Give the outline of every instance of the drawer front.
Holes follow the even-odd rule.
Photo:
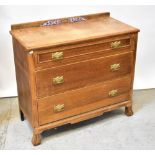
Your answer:
[[[118,40],[113,40],[108,42],[100,43],[94,43],[93,45],[89,45],[75,48],[67,49],[63,49],[55,50],[49,49],[38,52],[35,56],[35,62],[36,66],[42,68],[50,66],[58,66],[63,65],[81,60],[84,60],[86,57],[88,60],[87,56],[94,57],[94,58],[98,56],[98,55],[102,55],[106,53],[107,52],[111,51],[120,49],[123,50],[123,49],[128,50],[126,49],[130,50],[130,37]]]
[[[76,90],[68,91],[67,92],[51,96],[52,97],[43,98],[39,100],[38,101],[39,122],[40,125],[55,121],[69,117],[76,115],[93,110],[112,104],[129,100],[130,98],[130,89],[131,79],[130,75],[122,78],[117,79],[103,83],[98,83],[98,84],[87,87],[81,88]]]
[[[130,53],[119,54],[121,55],[116,55],[94,59],[87,61],[85,61],[64,66],[49,69],[36,72],[36,80],[37,94],[38,98],[48,96],[55,94],[64,92],[68,90],[76,89],[82,87],[83,87],[107,80],[111,80],[117,77],[126,75],[127,74],[131,72],[133,61],[133,52],[128,52]]]

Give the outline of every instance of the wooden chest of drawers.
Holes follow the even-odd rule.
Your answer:
[[[110,13],[103,13],[81,16],[34,22],[12,25],[11,28],[11,32],[13,39],[14,58],[15,62],[17,85],[18,91],[19,105],[21,120],[27,118],[33,128],[33,134],[32,143],[36,145],[40,144],[41,140],[40,134],[45,130],[63,125],[68,123],[72,124],[78,122],[102,115],[105,112],[110,111],[123,106],[125,107],[125,114],[129,116],[133,114],[132,109],[132,94],[135,63],[138,29],[134,28],[110,17]]]

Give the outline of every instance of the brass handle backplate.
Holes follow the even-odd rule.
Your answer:
[[[119,95],[118,94],[118,90],[116,89],[109,91],[109,96],[112,97]]]
[[[52,60],[56,61],[59,60],[63,59],[63,52],[54,52],[56,53],[52,53]]]
[[[111,43],[111,48],[116,48],[120,47],[121,43],[121,41],[115,41]]]
[[[121,66],[120,67],[120,63],[116,63],[118,64],[114,64],[110,65],[110,67],[111,71],[115,71],[119,70]]]
[[[63,104],[56,104],[58,105],[54,105],[54,112],[60,112],[64,110],[65,105]]]
[[[65,81],[64,80],[63,76],[58,76],[54,78],[53,77],[52,81],[54,85],[61,84]]]

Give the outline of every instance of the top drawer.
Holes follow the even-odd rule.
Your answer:
[[[103,41],[105,40],[98,41],[93,43],[89,43],[86,45],[82,45],[75,47],[69,48],[65,49],[67,48],[48,49],[37,51],[35,54],[35,63],[36,67],[42,68],[58,66],[85,60],[92,58],[97,58],[103,56],[106,52],[107,50],[108,54],[110,49],[112,51],[118,49],[120,50],[130,48],[130,38],[131,37],[127,36],[126,37],[118,39],[119,38],[113,38]]]

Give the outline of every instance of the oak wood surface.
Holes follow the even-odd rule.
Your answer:
[[[110,81],[103,83],[98,83],[98,84],[82,88],[71,91],[67,91],[63,93],[49,97],[38,100],[39,124],[41,124],[40,125],[54,121],[64,118],[82,113],[106,106],[110,104],[114,104],[115,103],[124,101],[129,100],[129,93],[131,81],[131,76],[126,76],[128,77],[125,77]],[[54,105],[58,105],[59,104],[64,104],[64,110],[59,112],[55,112],[54,109]],[[115,96],[117,97],[110,97],[109,95],[109,91],[117,89],[119,94]]]
[[[20,23],[11,25],[11,30],[22,29],[32,27],[40,27],[43,23],[53,20],[58,20],[56,19],[49,19],[47,20],[37,21],[24,23]],[[101,16],[103,17],[104,15],[105,17],[110,16],[110,13],[108,12],[104,12],[100,13],[97,13],[85,15],[83,16],[88,18],[86,19],[90,19]],[[64,24],[69,22],[68,19],[69,18],[71,17],[66,17],[68,18],[58,18],[61,19],[62,23]],[[80,16],[73,16],[76,17],[82,17]]]
[[[132,75],[131,74],[132,80],[130,94],[130,100],[132,101],[133,88],[134,80],[135,69],[136,59],[137,45],[138,37],[138,33],[135,34],[130,37],[132,38],[131,41],[131,48],[134,52],[133,58],[133,62]]]
[[[19,108],[29,121],[32,125],[33,124],[32,117],[32,107],[31,92],[29,80],[29,73],[28,68],[27,55],[23,49],[23,48],[15,38],[13,38],[13,44],[14,56],[14,60],[16,72],[16,76],[17,86],[18,94]]]
[[[34,55],[35,67],[35,71],[38,72],[36,71],[46,70],[44,69],[59,67],[69,65],[75,65],[73,64],[78,63],[93,59],[95,59],[103,57],[111,56],[117,54],[121,54],[126,53],[131,51],[130,48],[131,50],[130,46],[125,46],[122,48],[113,49],[103,50],[105,51],[101,50],[95,52],[91,52],[82,54],[80,54],[73,56],[65,58],[65,56],[63,59],[55,61],[47,61],[39,63],[36,62],[40,62],[39,61],[38,57]]]
[[[34,53],[34,55],[42,54],[51,52],[60,51],[65,51],[73,49],[73,51],[78,48],[84,49],[82,48],[85,47],[92,46],[94,45],[108,43],[119,40],[127,40],[131,38],[132,34],[128,33],[129,34],[122,34],[114,36],[104,37],[97,38],[89,40],[90,39],[86,40],[82,41],[83,42],[78,42],[78,41],[75,43],[62,44],[58,44],[54,46],[50,46],[41,48],[33,49]],[[131,39],[130,42],[131,44]],[[29,49],[28,52],[30,51]],[[128,42],[127,43],[128,45]],[[26,52],[26,49],[25,50]]]
[[[68,58],[78,55],[95,52],[96,53],[97,51],[101,51],[110,49],[114,49],[111,47],[111,43],[115,41],[112,40],[111,42],[102,43],[98,44],[94,44],[94,45],[87,46],[71,49],[66,50],[62,51],[64,55],[63,56],[64,58]],[[56,51],[50,52],[50,51],[49,49],[48,53],[43,53],[38,55],[38,59],[39,63],[50,61],[52,61],[52,56],[51,58],[52,53],[59,52],[61,51]],[[121,41],[121,46],[118,48],[127,47],[125,46],[130,46],[130,38],[128,39],[118,40]],[[53,61],[55,61],[54,59]]]
[[[19,110],[23,121],[25,117],[29,121],[33,129],[33,136],[32,141],[33,145],[37,145],[41,143],[41,133],[45,130],[69,123],[75,123],[101,115],[105,112],[113,110],[124,106],[126,115],[130,116],[133,114],[132,107],[132,97],[134,77],[136,55],[137,41],[139,29],[130,26],[110,17],[110,12],[103,13],[49,20],[51,21],[62,21],[58,25],[43,26],[48,20],[11,25],[11,32],[13,40],[14,57],[15,63],[17,84],[19,103]],[[63,59],[56,61],[51,60],[51,55],[55,52],[63,52]],[[58,76],[64,76],[64,83],[57,85],[52,85],[52,79]],[[121,41],[119,48],[111,48],[111,43],[116,41]],[[120,64],[120,68],[113,72],[109,67],[114,64]],[[62,111],[56,111],[55,106],[64,104]],[[108,93],[112,91],[117,92],[115,97],[110,97]],[[85,19],[78,22],[69,22],[70,19]]]
[[[39,134],[45,130],[61,126],[67,124],[72,124],[92,118],[92,116],[96,117],[102,115],[103,113],[111,111],[119,108],[122,107],[130,106],[132,104],[130,100],[128,101],[121,102],[113,104],[112,104],[108,106],[105,106],[101,108],[87,112],[74,116],[70,117],[60,120],[53,122],[43,125],[42,125],[35,129],[35,133],[38,134]]]
[[[28,53],[26,58],[28,59],[24,61],[27,61],[28,63],[28,69],[29,77],[28,77],[30,88],[29,88],[31,95],[31,100],[32,116],[32,124],[33,128],[35,128],[39,126],[38,119],[38,115],[37,106],[38,108],[37,102],[36,87],[35,74],[34,70],[35,70],[33,58],[32,54]]]
[[[22,44],[25,48],[30,50],[31,49],[42,47],[55,46],[53,45],[63,44],[80,41],[97,38],[110,36],[113,35],[132,33],[138,32],[139,30],[135,28],[110,17],[109,15],[105,16],[106,15],[102,16],[101,13],[99,16],[95,16],[90,19],[87,19],[87,17],[83,16],[82,17],[86,18],[86,20],[80,22],[60,24],[56,25],[46,26],[41,26],[24,28],[14,29],[11,30],[11,34],[22,43]]]
[[[114,55],[106,57],[101,57],[97,59],[93,59],[91,60],[63,66],[50,69],[48,69],[36,72],[36,80],[37,94],[38,98],[48,96],[54,94],[60,93],[65,91],[74,89],[78,88],[97,83],[103,81],[113,79],[116,77],[123,76],[131,72],[132,65],[133,61],[133,52],[127,52],[129,53],[125,53],[118,55]],[[65,82],[57,85],[53,85],[52,80],[54,78],[58,76],[63,76]],[[110,66],[113,64],[120,64],[120,69],[115,71],[111,71]]]

